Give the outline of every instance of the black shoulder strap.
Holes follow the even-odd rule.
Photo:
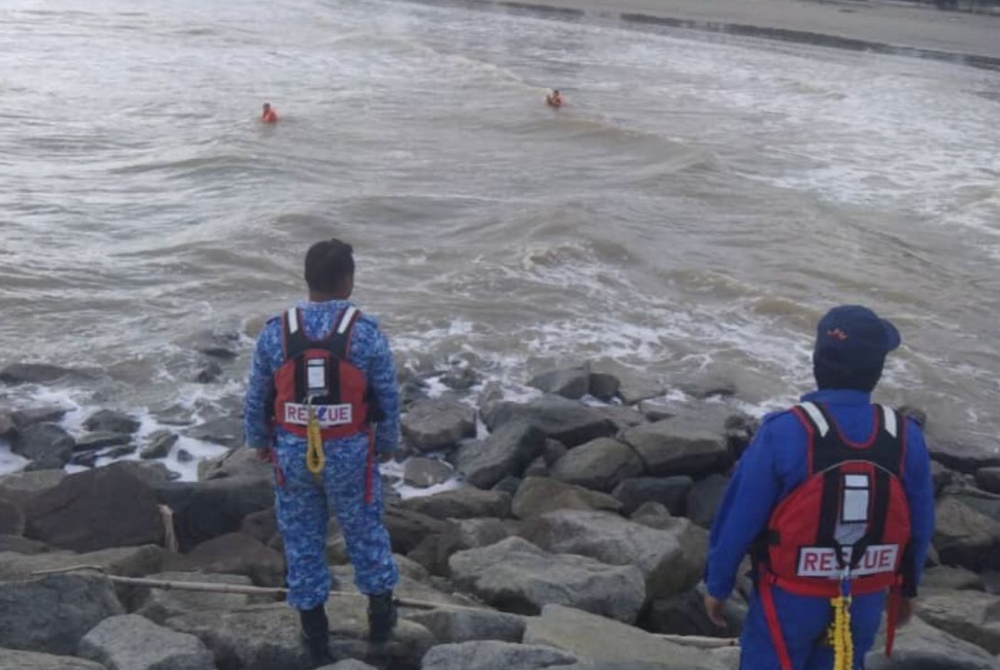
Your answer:
[[[285,361],[298,357],[306,349],[323,349],[329,351],[334,357],[342,360],[347,358],[351,336],[355,324],[361,316],[361,312],[353,306],[348,306],[341,314],[333,328],[325,339],[318,341],[311,340],[305,333],[301,315],[297,308],[293,308],[284,313],[282,317],[283,329],[283,345]]]

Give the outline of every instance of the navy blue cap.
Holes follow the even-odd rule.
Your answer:
[[[813,359],[816,364],[846,370],[867,370],[881,367],[887,354],[900,346],[902,339],[897,328],[887,320],[881,318],[870,309],[857,305],[847,305],[833,308],[819,321]]]

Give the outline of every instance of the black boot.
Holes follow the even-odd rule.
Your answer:
[[[389,641],[396,625],[398,616],[392,591],[379,595],[370,595],[368,611],[369,621],[369,641],[375,644],[381,644]]]
[[[325,665],[332,664],[334,660],[330,652],[329,643],[329,625],[324,603],[310,610],[300,611],[300,617],[303,639],[309,652],[311,660],[318,667]]]

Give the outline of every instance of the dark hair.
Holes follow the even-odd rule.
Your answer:
[[[335,238],[325,241],[318,242],[311,246],[306,255],[305,262],[305,279],[308,286],[311,291],[327,293],[335,292],[344,287],[345,282],[354,275],[355,267],[353,256],[353,247]]]
[[[876,366],[859,367],[855,368],[840,366],[826,361],[814,359],[814,375],[819,389],[825,390],[829,389],[856,390],[870,393],[875,389],[883,373],[884,361]]]

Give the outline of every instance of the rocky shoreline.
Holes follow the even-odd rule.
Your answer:
[[[744,580],[729,606],[727,630],[716,629],[702,612],[700,583],[712,519],[733,465],[757,428],[757,420],[738,411],[739,390],[723,379],[671,386],[611,360],[541,373],[529,382],[538,395],[513,401],[468,367],[399,375],[405,404],[400,475],[410,486],[435,487],[458,475],[465,486],[422,497],[388,499],[386,521],[403,575],[397,596],[440,606],[404,608],[396,640],[381,648],[368,647],[363,599],[336,593],[328,605],[338,669],[513,670],[534,668],[724,670],[738,667],[737,648],[703,649],[678,644],[663,635],[737,637],[750,585]],[[298,617],[274,596],[171,591],[116,584],[95,571],[39,575],[41,571],[96,565],[109,575],[270,587],[283,586],[284,560],[273,512],[272,471],[238,444],[231,419],[186,429],[233,448],[221,457],[199,463],[197,483],[176,481],[160,459],[175,446],[170,432],[137,440],[135,417],[104,409],[85,419],[86,434],[73,438],[51,407],[0,413],[0,437],[31,462],[26,471],[0,476],[0,669],[179,670],[304,670],[309,667],[298,634]],[[932,442],[939,523],[914,623],[901,632],[892,662],[873,651],[868,668],[979,670],[1000,667],[1000,458],[990,450]],[[60,469],[80,454],[104,454],[113,449],[130,449],[143,457],[71,474]],[[343,541],[334,521],[326,554],[342,591],[354,590]],[[62,377],[67,372],[9,365],[0,379]]]

